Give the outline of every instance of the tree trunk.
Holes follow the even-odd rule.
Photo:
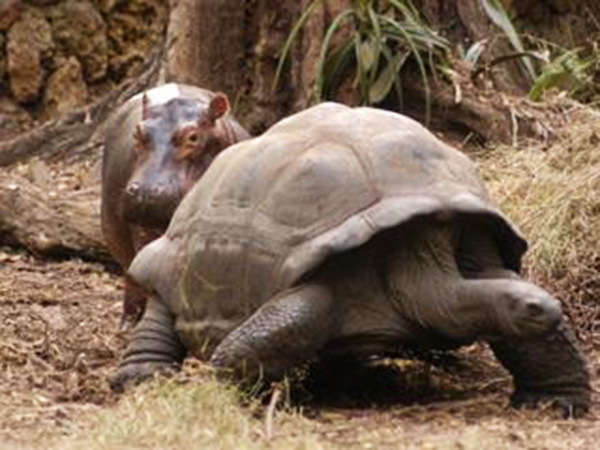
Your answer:
[[[1,172],[0,177],[0,241],[4,243],[18,243],[26,247],[34,254],[55,256],[76,254],[95,259],[108,260],[109,258],[104,245],[99,224],[99,185],[72,192],[61,192],[42,188],[30,182],[22,176]]]
[[[167,38],[167,55],[165,81],[193,84],[212,90],[225,92],[234,101],[241,93],[243,76],[245,26],[245,9],[239,0],[170,0],[171,10]]]

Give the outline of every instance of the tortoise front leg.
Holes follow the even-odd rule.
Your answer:
[[[130,382],[136,382],[150,377],[155,373],[178,369],[184,359],[186,351],[174,328],[174,318],[165,306],[155,298],[151,297],[141,320],[133,331],[131,339],[121,362],[117,373],[110,383],[113,390],[121,390]]]
[[[308,284],[289,289],[268,301],[249,318],[229,334],[216,348],[210,360],[214,366],[233,369],[236,375],[251,378],[261,374],[267,379],[278,379],[289,369],[315,355],[327,341],[331,333],[333,323],[332,312],[333,299],[328,289],[320,285]]]
[[[506,339],[489,341],[495,355],[513,376],[515,389],[511,399],[512,405],[516,407],[534,405],[547,400],[563,412],[566,417],[579,417],[589,410],[591,403],[591,395],[590,374],[585,360],[576,343],[575,338],[567,322],[563,321],[554,333],[533,339]]]
[[[579,416],[589,409],[591,402],[591,393],[590,376],[584,357],[578,347],[569,325],[564,318],[557,329],[546,335],[528,338],[506,337],[488,341],[496,356],[513,376],[515,389],[510,402],[515,406],[534,405],[542,401],[551,401],[568,416]],[[465,277],[473,279],[497,279],[520,280],[519,275],[505,268],[494,239],[484,229],[476,227],[461,235],[457,256],[458,266]]]

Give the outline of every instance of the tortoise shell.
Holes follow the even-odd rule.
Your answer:
[[[506,268],[518,271],[526,245],[519,233],[491,203],[476,166],[466,155],[441,141],[416,121],[396,113],[365,107],[353,108],[333,103],[323,103],[280,121],[261,136],[232,146],[220,154],[179,206],[165,235],[142,250],[130,268],[131,275],[163,299],[177,318],[176,328],[184,335],[215,327],[221,334],[237,325],[275,294],[296,284],[334,255],[358,247],[383,230],[400,225],[418,216],[436,215],[441,218],[464,214],[480,216],[496,237]]]

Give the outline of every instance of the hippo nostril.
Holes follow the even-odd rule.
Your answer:
[[[131,196],[135,196],[138,195],[141,187],[141,184],[138,182],[132,182],[127,185],[126,189],[126,193]]]

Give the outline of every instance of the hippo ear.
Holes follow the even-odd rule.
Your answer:
[[[149,116],[149,112],[150,104],[146,91],[145,90],[142,96],[142,120],[146,120]]]
[[[214,123],[218,119],[222,117],[229,111],[230,107],[228,99],[226,95],[219,92],[212,98],[209,105],[208,114],[209,120]]]

